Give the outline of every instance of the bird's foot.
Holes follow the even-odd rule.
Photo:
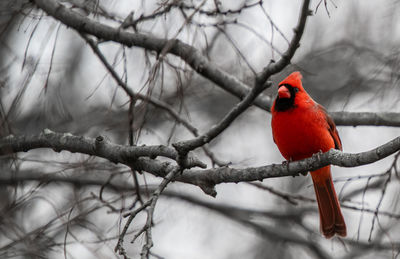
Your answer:
[[[320,160],[320,156],[323,154],[322,150],[317,151],[319,152],[313,154],[312,157],[313,158],[319,161]]]

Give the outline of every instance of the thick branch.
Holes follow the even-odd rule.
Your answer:
[[[309,158],[302,160],[288,163],[287,165],[283,164],[274,164],[265,166],[240,169],[235,169],[226,167],[214,169],[200,170],[190,170],[182,176],[195,182],[205,182],[211,184],[215,184],[231,182],[238,183],[236,182],[262,180],[268,178],[287,176],[295,176],[302,172],[312,171],[327,165],[336,165],[342,167],[355,167],[376,162],[400,150],[400,137],[397,137],[389,142],[369,151],[354,154],[346,153],[334,149],[322,154],[317,154]]]
[[[121,163],[129,166],[139,171],[145,171],[159,177],[164,177],[173,170],[177,170],[178,166],[172,164],[167,162],[162,162],[153,158],[156,156],[163,156],[174,159],[177,154],[175,150],[171,148],[163,146],[151,146],[137,147],[116,145],[103,140],[79,137],[68,134],[55,133],[46,129],[46,132],[36,136],[26,137],[23,136],[19,137],[9,136],[0,140],[0,155],[14,153],[39,148],[52,148],[58,152],[63,150],[101,157],[116,163]],[[226,183],[236,183],[246,181],[260,181],[267,178],[281,177],[286,176],[294,176],[300,173],[314,170],[330,164],[345,167],[355,167],[376,162],[400,150],[400,136],[387,143],[367,152],[351,154],[332,149],[326,153],[315,155],[310,158],[285,164],[275,164],[258,167],[252,167],[240,169],[225,167],[203,170],[188,169],[181,175],[176,177],[175,180],[196,185],[202,188],[205,193],[212,195],[216,195],[214,188],[215,184]],[[194,158],[189,157],[187,161],[188,165],[195,166],[206,167],[201,162]]]
[[[300,173],[314,170],[330,164],[345,167],[356,167],[376,162],[396,152],[400,151],[400,137],[398,137],[383,145],[369,151],[354,154],[346,153],[332,149],[326,153],[315,155],[310,158],[285,164],[275,164],[258,167],[252,167],[240,169],[225,167],[203,170],[185,170],[183,174],[175,179],[175,180],[196,185],[202,188],[205,193],[215,196],[216,194],[214,187],[218,184],[223,183],[233,183],[255,181],[261,181],[267,178],[273,178],[287,176],[295,176]],[[137,160],[134,166],[158,176],[164,177],[166,173],[175,168],[175,166],[162,164],[154,160],[150,161],[145,158]]]
[[[163,156],[175,160],[177,157],[177,152],[172,148],[160,145],[154,146],[126,146],[114,144],[109,142],[100,136],[95,139],[77,136],[67,133],[57,133],[47,129],[45,129],[43,133],[33,136],[18,136],[18,137],[11,135],[0,140],[0,155],[3,155],[20,152],[26,152],[33,149],[42,148],[50,148],[57,152],[60,152],[64,150],[74,153],[76,152],[84,154],[91,155],[107,159],[115,163],[128,164],[140,157],[146,157],[155,158],[158,156]],[[198,166],[205,168],[206,165],[194,157],[190,157],[183,162],[189,167]]]

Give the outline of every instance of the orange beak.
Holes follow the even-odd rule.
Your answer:
[[[291,94],[288,88],[284,85],[283,85],[279,87],[278,91],[278,95],[280,99],[286,98],[290,98],[291,96]]]

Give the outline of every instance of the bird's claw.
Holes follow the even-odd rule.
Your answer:
[[[320,156],[323,154],[322,150],[317,151],[319,152],[313,154],[312,157],[313,158],[318,159],[316,160],[320,160]]]

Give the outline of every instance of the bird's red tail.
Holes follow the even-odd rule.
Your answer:
[[[315,192],[318,204],[320,219],[320,227],[323,234],[327,239],[337,234],[340,236],[345,237],[347,233],[346,229],[346,225],[343,216],[341,212],[340,206],[331,177],[330,166],[326,166],[311,173],[314,185]]]

